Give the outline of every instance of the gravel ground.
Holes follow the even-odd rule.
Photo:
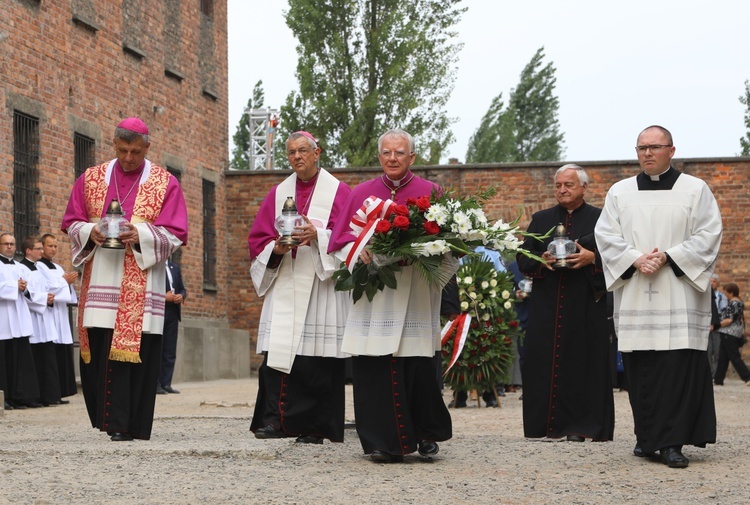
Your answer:
[[[683,452],[691,461],[688,469],[669,469],[665,465],[631,456],[634,441],[632,419],[626,392],[615,392],[616,414],[615,441],[607,443],[575,443],[523,439],[520,394],[508,394],[497,409],[472,406],[452,411],[455,438],[441,444],[440,453],[429,463],[410,455],[403,464],[375,464],[363,455],[355,430],[347,428],[344,444],[296,445],[294,439],[256,440],[248,430],[258,379],[176,384],[183,394],[158,396],[151,441],[111,442],[107,436],[89,427],[81,394],[73,397],[70,405],[8,412],[0,419],[0,503],[17,504],[283,504],[533,504],[684,503],[747,504],[750,498],[746,476],[750,451],[750,389],[736,379],[727,379],[725,387],[715,387],[718,421],[718,443],[703,449],[687,446]],[[353,422],[351,386],[347,387],[347,422]]]

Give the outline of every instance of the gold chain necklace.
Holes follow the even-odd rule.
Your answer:
[[[411,182],[414,178],[414,174],[412,173],[410,178],[405,182],[396,187],[392,187],[387,184],[385,179],[386,175],[384,174],[381,178],[381,182],[390,190],[391,194],[391,200],[395,199],[396,192],[404,187]]]

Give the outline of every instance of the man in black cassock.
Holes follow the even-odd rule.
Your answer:
[[[516,257],[520,270],[534,281],[525,340],[525,356],[522,368],[524,435],[530,438],[561,438],[581,442],[587,438],[597,441],[612,440],[614,428],[614,405],[609,358],[605,287],[601,263],[594,237],[594,228],[601,210],[584,202],[583,198],[588,186],[588,177],[580,166],[569,164],[557,170],[555,180],[557,205],[533,215],[527,232],[544,234],[560,223],[564,226],[570,239],[575,241],[576,252],[566,257],[567,267],[555,268],[557,260],[546,250],[553,236],[541,242],[529,236],[522,247],[543,258],[547,263],[540,263],[521,254]]]

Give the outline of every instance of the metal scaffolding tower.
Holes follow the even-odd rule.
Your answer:
[[[251,170],[275,169],[273,142],[279,121],[277,110],[268,108],[262,108],[260,109],[246,109],[245,112],[248,116],[249,120],[248,125],[250,133],[250,145],[248,155]]]

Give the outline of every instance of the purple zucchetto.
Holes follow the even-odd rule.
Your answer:
[[[118,124],[117,127],[120,128],[138,133],[142,135],[149,135],[149,131],[147,125],[140,119],[136,117],[131,117],[125,119]]]

